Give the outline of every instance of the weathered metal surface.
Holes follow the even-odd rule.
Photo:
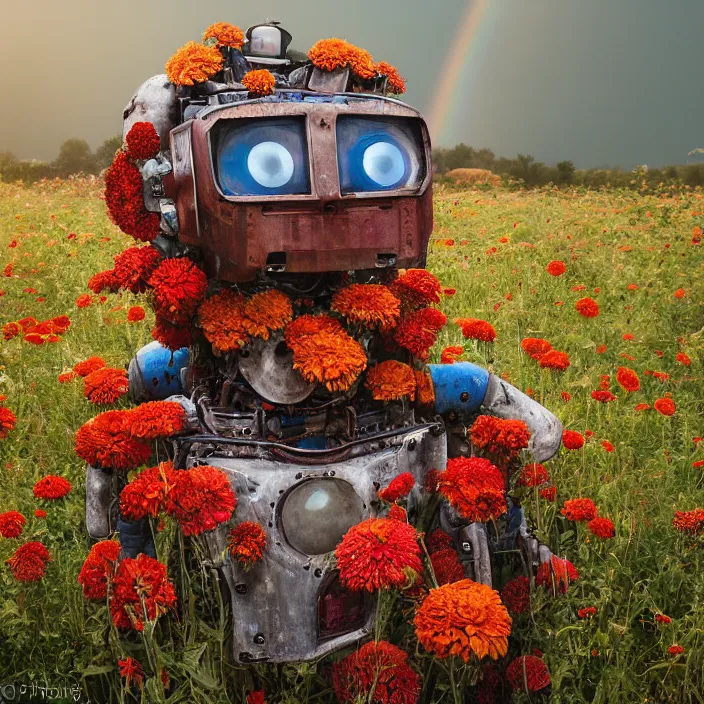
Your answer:
[[[113,470],[104,470],[87,465],[86,470],[85,488],[86,494],[86,526],[88,534],[92,540],[102,540],[108,538],[116,528],[117,489]]]

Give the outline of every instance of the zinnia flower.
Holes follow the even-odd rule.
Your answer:
[[[219,22],[210,25],[205,31],[202,38],[204,43],[210,38],[215,39],[218,47],[223,46],[239,49],[243,48],[244,38],[244,32],[238,27],[226,22]]]
[[[211,47],[191,41],[180,48],[167,62],[165,66],[165,71],[170,82],[179,86],[192,85],[208,80],[222,69],[224,61],[224,57],[216,47]]]
[[[51,560],[51,556],[45,546],[41,542],[33,541],[21,545],[7,561],[15,578],[19,581],[24,582],[31,582],[40,581],[43,577],[46,571],[47,563]]]
[[[430,559],[437,582],[439,586],[459,581],[465,578],[464,569],[459,559],[457,551],[453,548],[444,548],[446,549],[437,550],[430,554]]]
[[[23,527],[26,523],[26,519],[23,514],[15,510],[14,510],[3,513],[0,513],[0,536],[7,539],[19,537],[23,531]]]
[[[389,330],[399,323],[401,302],[386,286],[373,284],[352,284],[335,293],[331,302],[331,309],[343,315],[350,323],[363,325],[371,329]]]
[[[690,366],[691,364],[691,360],[687,354],[682,352],[680,352],[676,354],[676,361],[684,365],[685,366]]]
[[[88,294],[81,294],[76,300],[76,306],[79,308],[85,308],[91,305],[92,301],[92,297]]]
[[[394,333],[393,338],[395,342],[409,351],[419,359],[424,360],[428,358],[430,348],[435,344],[439,332],[447,322],[446,316],[439,310],[427,307],[412,311],[403,318]]]
[[[521,348],[534,359],[539,360],[541,357],[552,349],[551,343],[545,339],[537,338],[532,338],[524,338],[521,342]]]
[[[652,407],[649,404],[645,403],[639,403],[641,404],[637,404],[634,408],[635,412],[641,412],[647,410],[648,410]]]
[[[84,394],[86,398],[96,405],[108,405],[114,403],[128,392],[129,388],[129,380],[126,371],[122,369],[103,367],[92,372],[84,378]]]
[[[189,347],[192,343],[192,336],[190,326],[181,326],[172,324],[167,321],[161,319],[157,316],[155,327],[152,330],[152,337],[162,345],[167,348],[173,351]]]
[[[548,368],[560,371],[563,371],[570,366],[570,361],[567,353],[555,350],[550,350],[540,357],[539,364],[540,368]]]
[[[349,66],[351,71],[363,79],[367,80],[373,78],[376,74],[376,69],[370,53],[341,39],[334,38],[320,40],[315,43],[308,52],[308,56],[315,67],[325,71],[331,71]]]
[[[353,527],[345,534],[335,552],[341,582],[352,591],[366,590],[370,592],[382,589],[396,588],[401,589],[415,583],[418,574],[422,573],[422,564],[420,558],[420,550],[415,529],[407,523],[396,520],[369,518]]]
[[[140,689],[142,688],[144,675],[141,665],[137,661],[130,657],[125,658],[127,659],[118,659],[118,666],[121,678],[125,680],[125,687],[129,689],[134,684],[138,685]]]
[[[481,659],[487,656],[495,660],[506,655],[512,620],[496,591],[483,584],[464,579],[431,590],[417,611],[414,621],[417,638],[426,650],[440,659],[458,655],[468,662],[472,654]]]
[[[229,532],[228,549],[231,556],[246,572],[258,562],[262,559],[263,553],[266,546],[266,534],[262,526],[256,522],[246,521],[239,524]]]
[[[176,603],[176,595],[173,585],[168,578],[166,566],[155,559],[141,553],[136,559],[124,558],[120,563],[113,581],[112,594],[110,600],[110,610],[113,622],[117,628],[124,629],[133,628],[138,631],[144,630],[144,620],[154,621],[174,607]]]
[[[408,269],[391,284],[390,289],[402,302],[403,306],[413,309],[439,303],[441,299],[441,287],[439,279],[425,269]]]
[[[675,644],[668,647],[668,651],[670,654],[674,656],[682,654],[684,652],[684,648],[681,645]]]
[[[506,671],[506,677],[513,690],[517,692],[524,692],[535,693],[547,687],[551,684],[551,680],[547,667],[542,659],[533,655],[519,656],[511,662]]]
[[[135,122],[128,132],[125,138],[125,142],[128,153],[131,158],[139,160],[146,160],[154,158],[160,150],[160,139],[158,134],[152,123],[144,121],[145,122]]]
[[[441,353],[440,359],[441,363],[446,364],[451,364],[458,360],[462,356],[464,352],[464,348],[458,345],[456,346],[449,346],[443,349]]]
[[[421,678],[407,663],[408,653],[385,641],[370,641],[342,660],[333,664],[333,686],[337,700],[341,704],[352,704],[362,701],[372,704],[416,704],[421,691]]]
[[[120,513],[125,519],[133,521],[139,520],[147,516],[156,517],[162,512],[167,510],[169,495],[176,484],[178,475],[171,462],[164,462],[157,466],[145,469],[122,489],[120,496]]]
[[[274,75],[267,69],[257,69],[249,71],[242,79],[240,83],[248,90],[250,97],[261,97],[274,94],[276,85],[276,80]]]
[[[374,66],[378,75],[383,76],[387,78],[387,90],[394,94],[401,94],[405,93],[406,87],[405,81],[394,66],[382,61],[383,62],[377,62]]]
[[[555,502],[557,494],[557,490],[555,486],[551,486],[540,490],[539,494],[541,498],[551,502]]]
[[[415,397],[416,381],[414,371],[409,365],[393,360],[388,360],[375,365],[368,371],[365,386],[372,391],[372,397],[376,400],[388,401],[408,396],[412,401]]]
[[[584,444],[584,437],[576,431],[568,430],[563,430],[562,441],[565,448],[569,450],[573,450],[580,449]]]
[[[575,306],[580,315],[589,318],[597,317],[599,314],[599,307],[597,302],[591,298],[587,297],[588,298],[583,298],[578,301]]]
[[[92,546],[78,576],[78,582],[82,585],[84,598],[90,600],[101,600],[106,598],[108,579],[112,579],[121,549],[120,543],[112,540],[104,540],[96,543]]]
[[[676,511],[673,521],[673,527],[678,531],[691,534],[696,534],[704,528],[704,509],[698,508],[693,510],[684,512]]]
[[[518,482],[519,486],[536,487],[546,483],[549,481],[549,476],[547,470],[543,464],[537,463],[531,463],[522,468]]]
[[[519,575],[508,582],[501,591],[501,599],[511,613],[518,615],[525,613],[530,609],[531,600],[530,595],[530,581],[525,575]]]
[[[174,324],[182,323],[194,314],[204,297],[208,282],[206,275],[187,257],[167,259],[161,262],[152,273],[148,281],[153,290],[155,311],[160,318]]]
[[[595,400],[604,403],[613,402],[611,401],[617,400],[617,396],[616,396],[607,390],[595,390],[591,392],[591,397]]]
[[[563,594],[568,591],[569,583],[577,580],[579,575],[577,571],[569,560],[565,558],[560,558],[553,554],[549,561],[541,562],[537,572],[535,580],[536,586],[542,586],[552,591],[553,596],[557,596],[558,593]]]
[[[613,523],[610,519],[602,517],[595,517],[587,523],[587,529],[597,537],[603,540],[609,539],[615,537],[615,528]]]
[[[601,443],[602,447],[608,452],[610,453],[614,451],[615,447],[611,442],[607,440],[603,440]]]
[[[669,616],[659,613],[655,615],[655,619],[657,623],[665,624],[669,624],[673,621],[672,620]]]
[[[139,405],[131,410],[128,417],[129,430],[131,437],[149,440],[169,437],[183,431],[186,425],[187,418],[185,410],[181,404],[171,401],[154,401]]]
[[[128,309],[127,320],[130,322],[139,322],[145,319],[145,312],[143,306],[133,306]]]
[[[507,420],[487,415],[482,415],[477,417],[470,430],[471,439],[473,445],[495,455],[508,459],[517,457],[521,449],[527,448],[530,438],[530,432],[527,426],[523,421],[515,420]]]
[[[415,477],[409,472],[404,472],[393,479],[386,488],[379,491],[378,494],[381,499],[389,503],[393,503],[402,498],[405,498],[411,491],[415,485]]]
[[[54,500],[65,497],[72,489],[71,482],[60,476],[49,475],[35,483],[33,490],[34,496],[39,499]]]
[[[105,367],[106,365],[105,361],[102,358],[94,356],[76,364],[73,368],[73,372],[80,377],[85,377],[97,370]]]
[[[250,340],[250,336],[245,327],[245,298],[240,294],[231,290],[225,289],[210,297],[201,304],[198,311],[201,327],[206,338],[213,346],[216,351],[225,352],[236,350],[246,345]]]
[[[9,409],[3,406],[0,406],[0,439],[6,438],[8,433],[14,429],[16,425],[17,419],[16,415]]]
[[[676,407],[674,403],[671,398],[666,397],[664,398],[660,398],[655,401],[653,405],[656,411],[658,411],[661,415],[666,416],[672,416],[676,411]]]
[[[245,303],[244,312],[244,328],[253,337],[260,337],[265,340],[269,339],[270,332],[282,329],[292,320],[293,314],[292,304],[290,298],[282,292],[275,289],[271,289],[254,295]]]
[[[474,318],[457,318],[454,322],[460,326],[463,336],[468,339],[474,339],[487,342],[493,342],[497,337],[496,332],[492,325],[486,321]]]
[[[22,328],[18,322],[9,322],[3,326],[2,330],[4,339],[7,341],[17,336],[23,332]]]
[[[575,499],[566,500],[562,509],[561,514],[571,521],[590,521],[596,517],[597,513],[597,507],[591,499],[587,498],[577,498]]]
[[[473,522],[485,522],[497,518],[506,511],[503,475],[488,459],[475,457],[469,458],[458,457],[448,460],[447,469],[437,475],[438,490],[458,512],[462,517]]]
[[[625,391],[632,392],[636,391],[640,389],[640,381],[635,371],[625,367],[619,367],[616,375],[616,379],[618,383]]]
[[[566,266],[564,262],[559,260],[553,260],[547,265],[546,270],[551,276],[557,277],[565,273],[566,270]]]

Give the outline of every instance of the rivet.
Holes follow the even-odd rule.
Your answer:
[[[460,394],[460,400],[462,403],[466,403],[469,399],[470,398],[469,393],[465,391]]]
[[[239,583],[235,585],[235,590],[237,594],[239,594],[243,595],[247,593],[248,589],[247,590],[247,585],[243,583]]]
[[[253,642],[257,645],[263,645],[266,641],[265,637],[262,633],[258,633],[253,637]]]

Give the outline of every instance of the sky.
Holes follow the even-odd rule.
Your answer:
[[[94,149],[105,139],[120,132],[122,110],[142,80],[161,72],[166,59],[187,40],[197,40],[211,22],[228,21],[241,27],[276,19],[294,35],[292,47],[305,51],[318,39],[337,35],[370,51],[376,59],[395,64],[409,84],[404,100],[429,115],[437,104],[438,88],[451,63],[452,45],[469,10],[476,9],[476,28],[461,55],[449,100],[443,104],[442,119],[433,122],[433,144],[448,147],[460,142],[493,149],[497,155],[512,157],[521,152],[551,164],[569,158],[579,167],[657,165],[687,162],[687,152],[704,145],[704,93],[700,87],[704,63],[704,2],[700,0],[353,0],[261,0],[243,4],[228,0],[171,0],[161,3],[131,0],[0,0],[0,65],[4,67],[0,105],[0,151],[9,150],[24,159],[52,160],[64,139],[85,138]]]

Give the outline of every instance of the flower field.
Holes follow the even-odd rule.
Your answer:
[[[512,610],[508,660],[524,654],[489,691],[465,687],[480,671],[460,659],[434,660],[427,653],[443,651],[433,629],[441,628],[427,599],[415,632],[405,596],[394,607],[390,593],[382,598],[377,636],[403,648],[373,653],[367,645],[343,666],[257,666],[238,674],[228,661],[227,623],[207,618],[217,606],[208,569],[196,570],[189,584],[165,585],[164,604],[188,594],[187,609],[162,629],[160,645],[152,644],[153,626],[146,627],[143,638],[119,636],[105,608],[86,600],[78,578],[91,546],[84,525],[84,462],[75,455],[75,432],[101,409],[128,409],[123,371],[135,351],[150,341],[154,318],[144,299],[129,293],[91,294],[87,280],[132,243],[107,217],[99,180],[72,179],[27,186],[0,183],[0,324],[4,331],[0,360],[0,684],[38,681],[85,688],[93,701],[258,702],[249,692],[264,689],[267,702],[334,702],[334,682],[353,692],[351,671],[377,659],[399,669],[410,688],[419,688],[421,702],[538,701],[522,691],[525,679],[550,677],[552,702],[704,702],[704,307],[703,245],[704,193],[693,191],[640,194],[636,191],[532,191],[439,189],[428,266],[445,289],[440,308],[450,321],[439,333],[430,361],[468,360],[489,368],[554,411],[568,431],[559,454],[549,462],[523,470],[523,503],[536,534],[575,566],[579,576],[564,594],[535,588],[525,608]],[[476,594],[467,587],[467,603],[481,603],[487,619],[503,608],[496,594]],[[157,553],[165,563],[176,540],[172,525],[157,535]],[[243,528],[240,559],[261,554],[259,543]],[[74,367],[96,355],[105,360],[100,369]],[[130,657],[158,676],[146,677]]]

